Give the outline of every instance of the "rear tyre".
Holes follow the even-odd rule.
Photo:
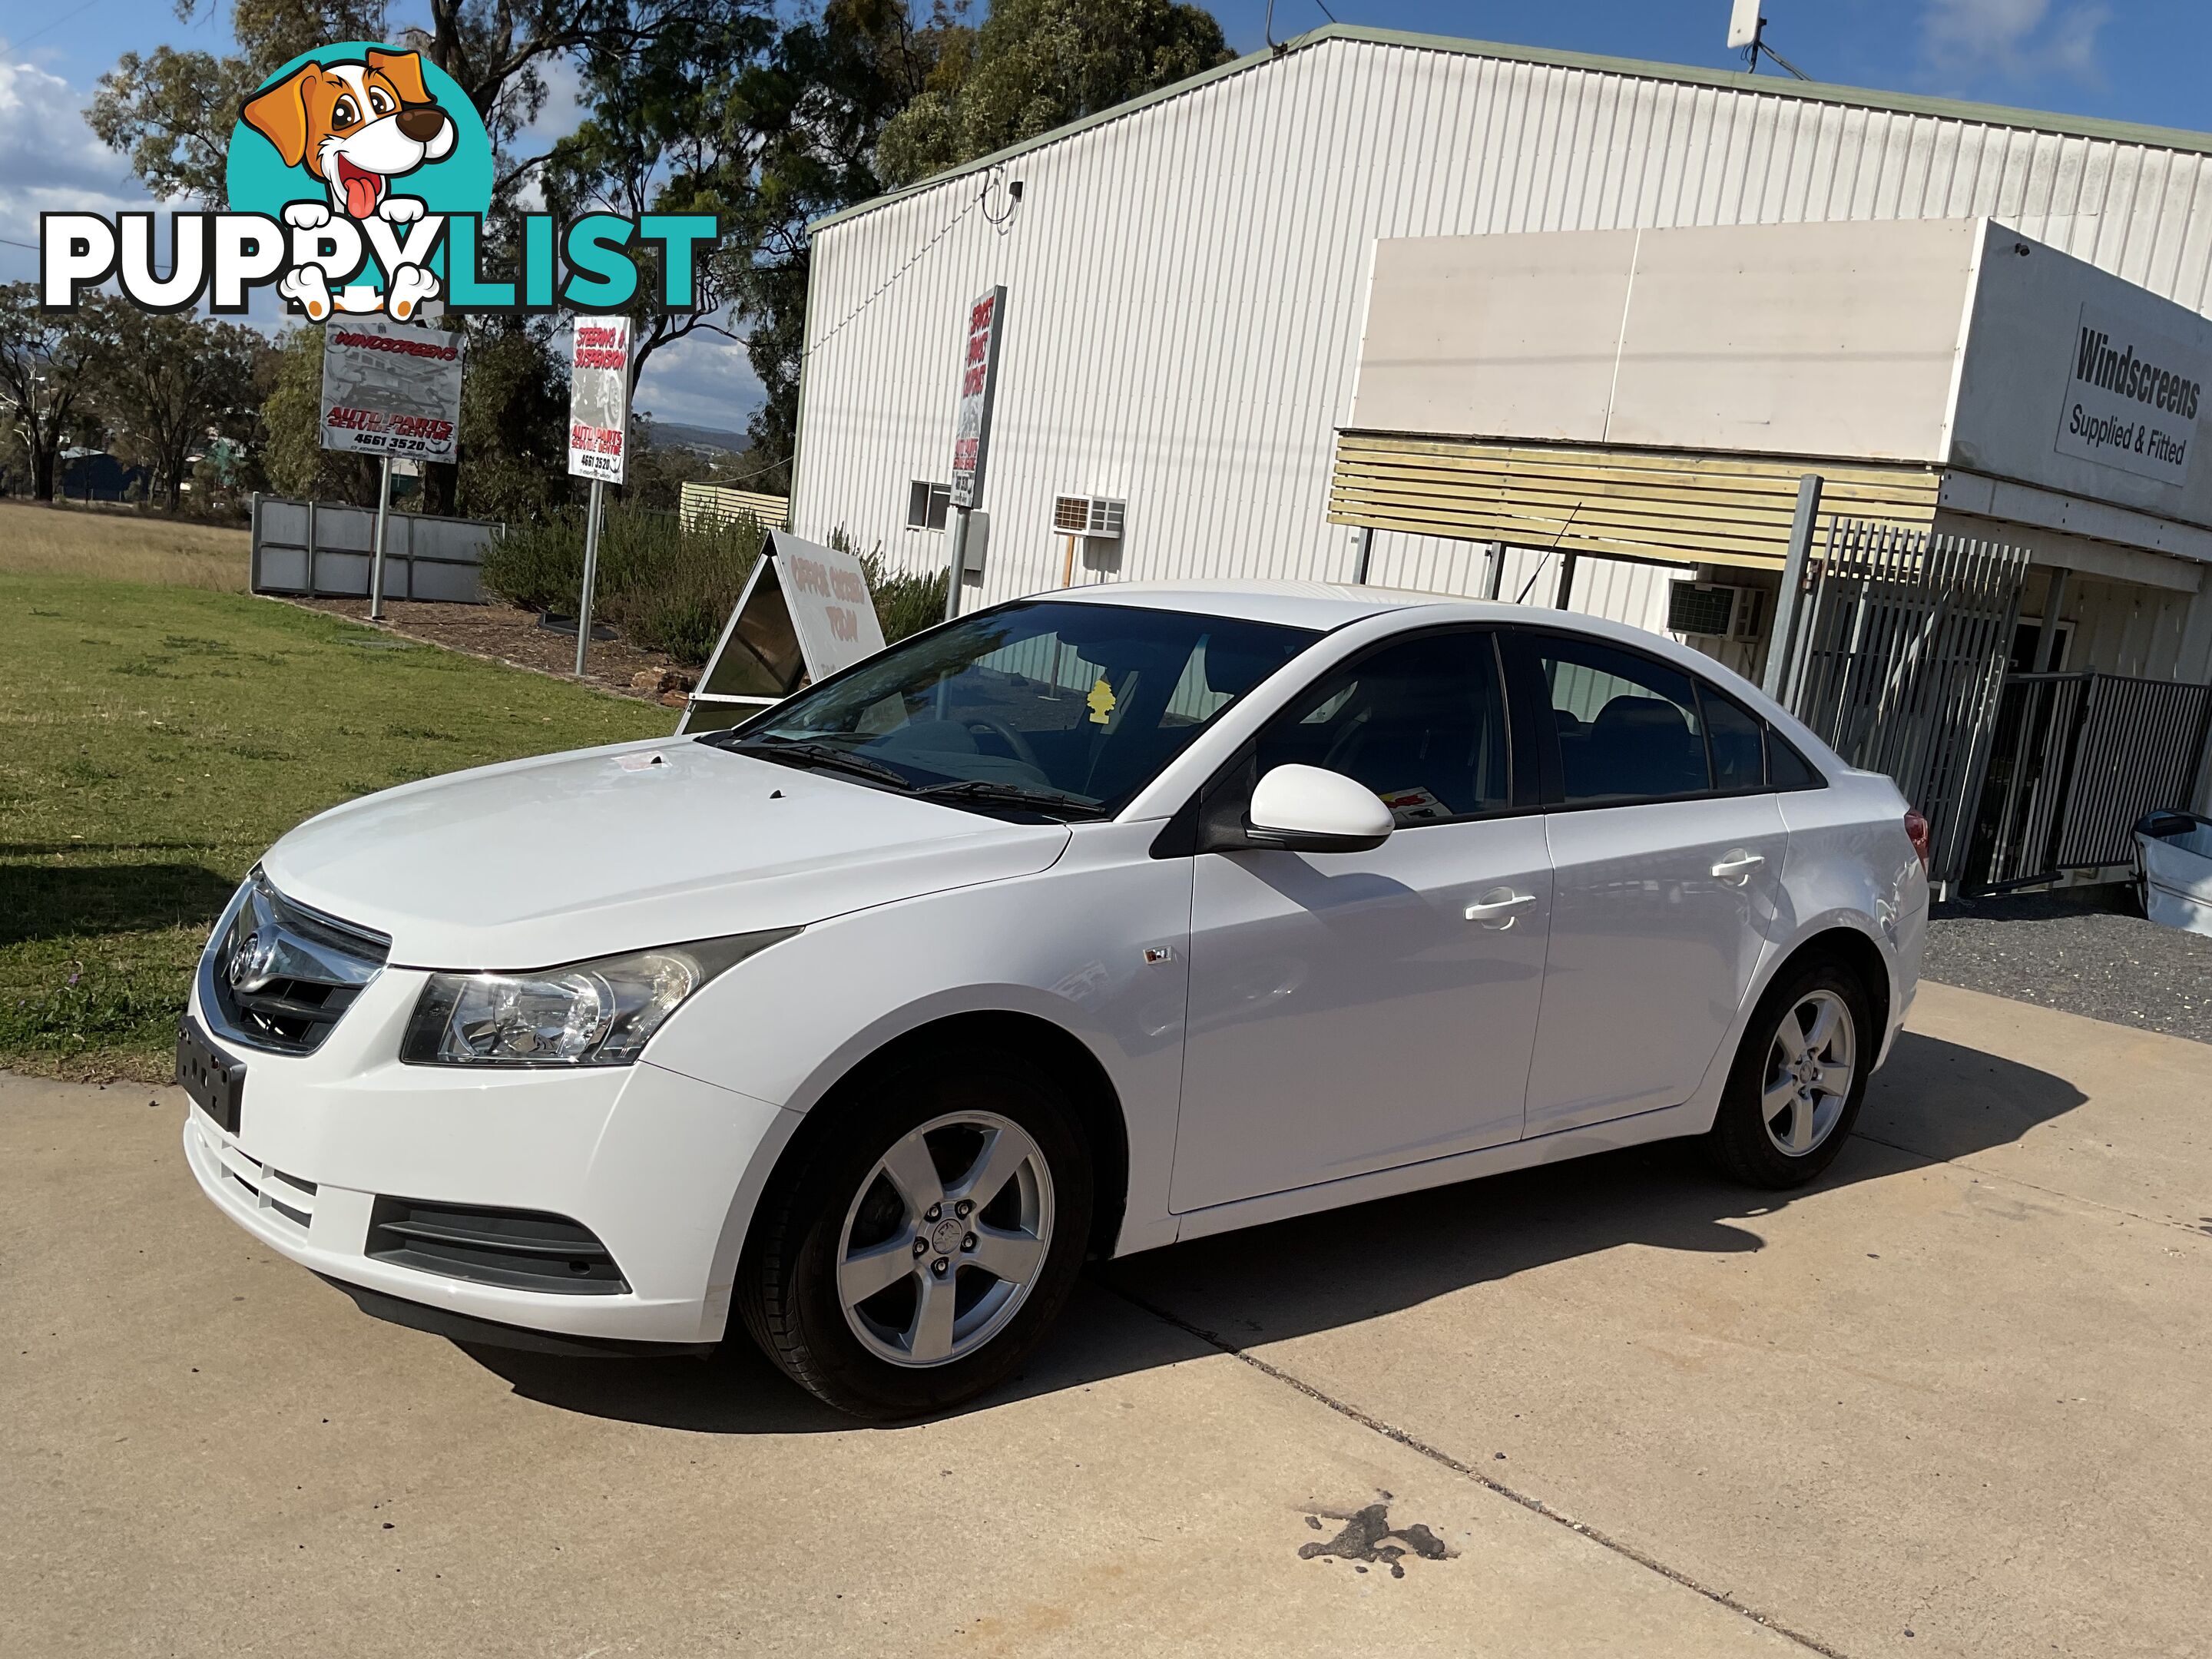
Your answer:
[[[1834,958],[1822,957],[1787,969],[1763,995],[1748,1024],[1706,1144],[1722,1170],[1749,1185],[1777,1190],[1801,1186],[1820,1176],[1837,1157],[1858,1115],[1878,1042],[1870,1018],[1869,1000],[1857,975]]]
[[[948,1410],[1001,1382],[1028,1357],[1066,1300],[1085,1254],[1094,1203],[1092,1165],[1077,1115],[1065,1092],[1036,1066],[1015,1054],[918,1054],[835,1094],[815,1110],[837,1114],[833,1132],[821,1135],[767,1195],[739,1271],[738,1309],[754,1339],[779,1366],[825,1402],[860,1417],[884,1421]]]

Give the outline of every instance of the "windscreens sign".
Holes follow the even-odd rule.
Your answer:
[[[568,472],[617,485],[624,480],[631,337],[630,319],[622,315],[578,319],[574,327],[571,359],[571,393]]]
[[[333,320],[325,329],[321,404],[321,442],[324,448],[380,456],[444,461],[455,458],[465,335],[401,324],[372,314]]]
[[[1006,301],[1006,289],[996,286],[971,304],[965,329],[950,496],[951,505],[968,510],[980,504]]]
[[[2132,325],[2093,304],[2081,307],[2070,374],[2055,446],[2057,453],[2100,463],[2178,488],[2186,483],[2208,372],[2204,356],[2194,346]]]

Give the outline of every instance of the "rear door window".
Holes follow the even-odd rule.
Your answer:
[[[1531,640],[1550,718],[1557,736],[1561,798],[1568,804],[1626,802],[1699,794],[1712,788],[1703,720],[1695,685],[1690,675],[1645,656],[1598,641],[1540,634]]]
[[[1766,729],[1767,775],[1771,787],[1779,791],[1821,787],[1826,781],[1792,744],[1771,728]]]
[[[1697,689],[1711,756],[1713,787],[1722,793],[1741,793],[1759,789],[1765,785],[1765,724],[1733,699],[1699,681]]]
[[[1747,706],[1703,678],[1639,652],[1598,640],[1516,629],[1506,634],[1516,704],[1534,700],[1555,735],[1557,775],[1550,786],[1563,805],[1607,804],[1821,787],[1825,781],[1798,751]]]

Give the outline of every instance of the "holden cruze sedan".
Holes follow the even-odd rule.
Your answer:
[[[1927,910],[1923,825],[1887,778],[1851,769],[1786,713],[1708,659],[1646,633],[1577,616],[1361,588],[1111,585],[1006,604],[916,635],[729,729],[521,761],[406,786],[331,810],[283,837],[239,889],[201,960],[179,1048],[191,1169],[236,1222],[381,1316],[466,1340],[570,1352],[703,1348],[738,1321],[785,1370],[829,1403],[872,1418],[942,1409],[989,1388],[1034,1348],[1085,1261],[1664,1137],[1703,1136],[1723,1169],[1760,1188],[1805,1183],[1835,1157],[1913,994]]]

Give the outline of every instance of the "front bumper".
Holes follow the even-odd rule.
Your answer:
[[[720,1339],[751,1195],[797,1120],[772,1104],[653,1066],[491,1073],[398,1064],[396,1038],[423,975],[390,969],[368,988],[322,1050],[303,1057],[242,1052],[247,1067],[237,1133],[230,1133],[194,1105],[182,1132],[185,1159],[210,1200],[271,1249],[331,1279],[468,1321],[607,1342],[695,1345]],[[598,1237],[617,1263],[625,1288],[611,1295],[529,1290],[425,1270],[369,1254],[380,1200],[532,1212],[570,1218]]]

